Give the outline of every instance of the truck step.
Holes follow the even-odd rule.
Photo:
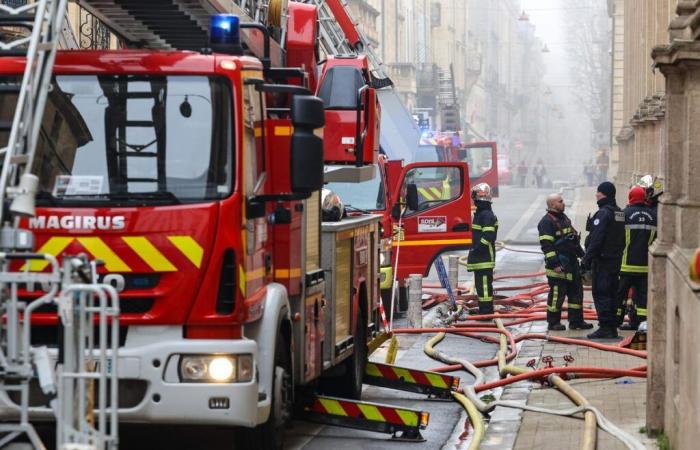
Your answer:
[[[429,420],[429,412],[410,409],[389,405],[323,396],[314,396],[303,408],[302,418],[317,423],[348,428],[391,434],[393,439],[414,442],[421,442],[425,441],[419,430],[427,428]]]
[[[362,381],[366,384],[433,396],[445,399],[451,399],[451,393],[459,387],[460,378],[435,372],[405,368],[392,365],[372,362],[368,362],[366,368],[365,375]]]

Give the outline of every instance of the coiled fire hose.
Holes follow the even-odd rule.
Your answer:
[[[438,332],[425,344],[424,351],[428,356],[444,363],[459,366],[474,376],[476,382],[463,388],[463,393],[456,393],[455,398],[466,410],[475,431],[470,448],[478,448],[485,431],[484,418],[474,412],[488,413],[498,406],[513,408],[536,412],[566,416],[584,413],[585,425],[582,449],[595,449],[595,430],[597,425],[624,443],[628,448],[636,450],[645,448],[637,439],[622,430],[606,419],[598,409],[588,404],[585,398],[568,385],[557,373],[588,374],[583,376],[611,377],[630,376],[645,377],[647,373],[639,368],[628,370],[587,367],[560,367],[529,371],[513,366],[506,365],[506,361],[515,354],[512,350],[508,356],[508,346],[515,347],[515,340],[498,317],[495,327],[470,327],[469,332],[500,333],[499,350],[496,357],[501,375],[515,375],[492,383],[485,383],[484,373],[472,363],[463,359],[455,358],[435,349],[435,345],[444,339],[446,333],[462,334],[459,329],[451,328],[416,329],[395,329],[394,334],[414,334],[430,332]],[[487,404],[478,397],[477,392],[531,378],[545,377],[579,406],[574,408],[558,410],[499,400]],[[593,344],[601,349],[615,351],[626,350],[622,352],[645,358],[646,353],[612,346],[607,346],[582,341],[584,345]]]

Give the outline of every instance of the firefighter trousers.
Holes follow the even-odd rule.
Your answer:
[[[494,312],[493,301],[493,269],[474,270],[474,283],[478,298],[479,310],[479,314],[491,314]]]
[[[617,319],[616,313],[617,305],[618,282],[620,270],[620,266],[614,262],[603,261],[594,263],[592,269],[593,276],[592,287],[592,293],[600,327],[617,329]]]
[[[629,315],[630,324],[633,328],[637,328],[640,323],[647,320],[647,304],[648,278],[648,274],[631,274],[621,273],[619,279],[619,283],[617,300],[618,300],[616,313],[618,321],[618,326],[623,324],[626,308],[626,302],[629,297],[629,292],[632,288],[632,299],[634,306]]]
[[[548,324],[552,325],[560,323],[563,303],[566,297],[568,304],[568,319],[570,323],[579,323],[583,322],[583,289],[580,275],[577,271],[572,274],[571,279],[547,277],[550,290],[548,295],[547,308],[547,320]]]

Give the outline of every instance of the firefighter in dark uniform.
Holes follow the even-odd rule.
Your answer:
[[[616,313],[617,303],[618,280],[624,246],[625,225],[624,213],[617,205],[615,199],[616,190],[613,183],[606,181],[598,186],[596,196],[599,209],[593,217],[589,217],[587,225],[588,236],[586,240],[586,250],[582,262],[583,270],[592,270],[592,292],[599,323],[599,329],[588,335],[588,339],[604,339],[617,338],[617,317]]]
[[[590,329],[594,325],[584,322],[583,317],[583,289],[579,267],[579,259],[584,253],[580,243],[580,235],[573,227],[571,221],[564,212],[565,204],[561,194],[551,194],[547,199],[547,212],[538,224],[539,240],[545,259],[545,266],[548,283],[550,288],[547,305],[547,321],[549,330],[560,331],[565,329],[564,325],[560,323],[564,299],[568,297],[568,310],[569,330]]]
[[[625,245],[622,258],[618,294],[618,307],[617,312],[619,329],[636,330],[641,322],[646,321],[647,317],[648,253],[649,247],[656,237],[657,219],[656,210],[646,204],[647,196],[644,187],[634,185],[628,193],[628,206],[624,209],[625,219]],[[632,297],[634,308],[630,313],[630,320],[628,325],[623,325],[625,309],[625,303],[630,289],[634,290]]]
[[[476,207],[472,222],[473,238],[472,247],[469,253],[467,263],[467,270],[474,273],[475,286],[479,302],[479,315],[494,313],[493,300],[493,273],[495,265],[495,244],[497,236],[498,224],[497,218],[492,210],[492,199],[490,186],[486,183],[479,183],[472,188],[471,195]]]
[[[658,210],[659,197],[663,194],[663,185],[661,181],[657,178],[649,174],[642,177],[637,184],[637,186],[640,186],[645,189],[646,197],[646,205],[656,211]]]

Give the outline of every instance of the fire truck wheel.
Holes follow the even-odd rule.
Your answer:
[[[252,429],[241,428],[236,431],[236,449],[242,449],[253,448],[263,450],[282,450],[284,446],[284,437],[286,425],[291,417],[293,405],[293,392],[294,388],[292,374],[291,350],[286,338],[279,332],[275,348],[275,361],[272,400],[270,415],[266,422]]]
[[[360,400],[361,396],[363,383],[363,377],[365,372],[368,352],[367,345],[367,320],[364,314],[359,314],[355,336],[355,350],[352,356],[346,360],[346,370],[345,374],[339,382],[341,389],[345,391],[342,395],[348,398]]]

